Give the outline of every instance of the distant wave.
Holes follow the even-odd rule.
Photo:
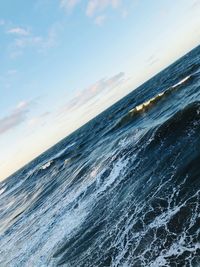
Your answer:
[[[130,122],[133,118],[138,116],[139,115],[140,115],[151,108],[152,107],[157,103],[168,95],[172,93],[173,93],[173,91],[179,88],[189,80],[192,78],[192,75],[188,75],[190,76],[187,76],[175,84],[168,88],[164,91],[156,95],[150,99],[138,105],[129,111],[128,114],[127,114],[121,118],[119,120],[116,124],[111,130],[112,131],[121,127]]]
[[[154,135],[154,139],[153,143],[159,144],[159,141],[167,137],[168,139],[172,134],[174,138],[176,134],[178,135],[186,129],[190,128],[188,127],[194,128],[194,124],[200,120],[200,102],[196,101],[188,105],[184,108],[176,113],[169,119],[164,123],[159,126]]]
[[[180,81],[172,86],[172,88],[175,88],[180,85],[184,83],[189,80],[192,76],[193,75],[190,75],[184,78]]]
[[[65,148],[60,151],[48,161],[42,164],[43,165],[38,168],[41,170],[45,170],[51,166],[52,166],[53,163],[55,163],[55,161],[61,159],[66,156],[67,151],[68,153],[69,148],[73,147],[76,143],[77,142],[74,142],[70,144]],[[66,164],[69,160],[70,159],[64,159],[64,164]]]
[[[66,147],[57,153],[53,158],[54,160],[57,159],[62,158],[60,157],[65,156],[66,152],[68,152],[70,148],[73,148],[75,146],[76,142],[74,142],[70,144]]]
[[[152,98],[130,110],[129,113],[133,114],[144,111],[148,108],[152,106],[152,105],[156,103],[160,100],[165,96],[168,94],[173,92],[173,88],[174,89],[178,87],[188,81],[192,76],[193,75],[190,75],[184,78],[180,81],[167,89],[164,91],[160,93]]]
[[[50,167],[53,162],[52,160],[50,161],[49,161],[40,167],[40,169],[44,170]]]
[[[0,190],[0,196],[6,189],[6,187],[5,187],[1,189]]]

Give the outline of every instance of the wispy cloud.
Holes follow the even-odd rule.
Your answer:
[[[28,30],[20,27],[14,27],[16,28],[12,28],[7,31],[8,34],[13,34],[21,36],[28,36],[30,33]]]
[[[191,2],[191,8],[196,8],[200,7],[200,3],[199,0],[195,0]]]
[[[98,81],[94,84],[85,89],[80,91],[77,95],[62,108],[63,111],[67,111],[68,112],[76,109],[80,107],[96,97],[100,94],[103,93],[107,93],[105,92],[110,91],[114,88],[120,85],[123,81],[125,77],[125,74],[122,72],[119,73],[109,78],[105,78]]]
[[[56,46],[60,29],[63,27],[61,22],[57,22],[53,23],[51,27],[47,30],[46,34],[41,35],[34,32],[34,30],[28,27],[20,27],[15,25],[15,26],[10,22],[5,22],[7,21],[0,20],[0,26],[2,25],[4,28],[4,33],[11,36],[10,41],[10,42],[8,46],[10,58],[16,58],[24,54],[25,49],[29,48],[33,49],[37,52],[46,52],[48,49]]]
[[[95,24],[99,26],[101,26],[104,22],[107,16],[107,10],[110,9],[119,10],[121,15],[123,18],[127,17],[128,13],[126,8],[125,7],[124,2],[121,1],[123,0],[86,0],[88,1],[84,1],[84,2],[85,6],[85,15],[88,17],[93,19]],[[60,0],[60,7],[68,11],[73,9],[79,5],[83,1],[79,0]]]
[[[15,39],[14,44],[17,48],[22,48],[34,46],[40,45],[42,42],[42,38],[39,36],[29,36],[31,37],[27,37]]]
[[[14,28],[8,31],[11,33],[15,36],[11,44],[11,49],[10,56],[11,58],[15,58],[22,55],[23,54],[25,49],[30,48],[34,49],[38,52],[46,52],[47,49],[51,48],[56,46],[57,42],[57,36],[61,26],[59,23],[55,23],[49,30],[46,35],[46,36],[37,35],[30,31],[26,31],[21,28]]]
[[[124,18],[124,19],[128,17],[128,10],[125,8],[124,8],[121,13],[122,18]]]
[[[156,55],[150,55],[152,56],[148,57],[146,61],[149,66],[151,66],[158,62],[159,60]]]
[[[91,17],[101,12],[105,11],[106,8],[110,7],[115,9],[119,7],[121,3],[121,0],[89,0],[87,5],[86,12],[87,16]]]
[[[50,115],[50,112],[45,112],[37,116],[30,118],[27,122],[28,126],[31,127],[36,127],[34,126],[39,125],[43,126],[44,125],[46,121],[46,117]]]
[[[19,103],[18,103],[16,107],[12,110],[10,114],[2,118],[0,118],[0,134],[3,134],[8,131],[16,127],[21,124],[25,121],[27,117],[27,114],[30,110],[30,106],[34,103],[31,101],[23,101]]]
[[[99,26],[103,25],[106,19],[106,16],[104,15],[99,15],[101,16],[97,16],[95,19],[95,24],[97,24]]]
[[[60,7],[65,9],[66,10],[70,10],[74,8],[76,5],[77,7],[77,4],[81,1],[79,0],[60,0]]]

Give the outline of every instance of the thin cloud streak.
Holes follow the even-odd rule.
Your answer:
[[[99,26],[103,25],[104,22],[107,16],[107,10],[110,9],[119,10],[121,14],[122,18],[127,17],[128,13],[125,6],[123,5],[122,0],[89,0],[85,1],[85,15],[90,18],[92,18],[95,24]],[[80,0],[60,0],[60,8],[65,10],[66,11],[70,11],[74,9],[80,5],[82,1]]]
[[[32,106],[32,101],[28,102],[29,101],[23,101],[19,103],[10,114],[0,119],[0,134],[3,134],[8,131],[18,126],[23,123],[26,119],[27,117],[27,113],[29,113],[30,109],[31,104]]]
[[[7,31],[8,34],[13,34],[21,36],[27,36],[31,33],[29,31],[23,28],[17,27],[16,28],[12,28]]]
[[[99,26],[102,26],[104,23],[106,19],[106,16],[104,15],[99,15],[101,16],[97,16],[95,19],[95,24]]]
[[[77,4],[79,4],[80,0],[60,0],[60,7],[65,9],[66,10],[70,10],[76,7]]]
[[[118,86],[123,82],[125,77],[125,73],[121,72],[115,75],[110,78],[106,79],[105,78],[100,80],[94,84],[84,90],[82,90],[70,101],[62,108],[62,111],[66,112],[72,111],[76,109],[82,107],[80,106],[84,105],[92,99],[99,95],[101,93],[106,93],[107,91],[111,91],[114,87]]]
[[[58,34],[62,26],[60,23],[56,23],[50,27],[48,31],[46,36],[36,35],[31,32],[22,34],[22,28],[20,32],[19,28],[12,29],[12,33],[16,33],[14,38],[10,46],[10,56],[11,58],[15,58],[20,56],[24,54],[25,49],[33,49],[37,52],[42,53],[46,53],[47,50],[56,46],[58,38]]]
[[[114,9],[118,8],[120,6],[121,2],[121,0],[89,0],[87,6],[86,11],[86,15],[90,17],[94,16],[97,13],[105,11],[105,9],[110,7]]]
[[[46,121],[46,117],[50,115],[52,113],[48,112],[45,112],[39,115],[40,116],[33,117],[27,121],[28,126],[30,127],[34,127],[38,125],[43,126],[45,125]]]

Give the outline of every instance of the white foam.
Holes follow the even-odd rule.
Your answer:
[[[114,183],[121,173],[125,168],[127,165],[129,161],[129,159],[126,159],[126,160],[122,158],[120,158],[115,164],[113,167],[111,172],[109,176],[102,185],[97,192],[98,194],[103,192],[107,190],[107,188],[111,186]]]
[[[66,147],[53,156],[53,159],[55,159],[63,155],[69,148],[73,147],[76,143],[77,142],[74,142],[70,144]]]
[[[114,162],[112,161],[116,159],[118,152],[120,154],[119,147],[111,154],[107,154],[107,157],[102,159],[101,163],[99,165],[95,166],[83,177],[81,182],[76,184],[68,189],[67,186],[74,181],[73,180],[79,171],[76,172],[73,178],[73,173],[66,181],[65,186],[59,188],[59,191],[55,191],[49,196],[48,201],[44,202],[41,207],[40,207],[27,217],[25,216],[13,227],[11,235],[7,235],[2,239],[0,251],[0,264],[4,263],[8,266],[33,266],[37,267],[46,266],[54,266],[54,262],[50,262],[51,255],[63,240],[65,241],[79,229],[96,202],[101,197],[103,192],[113,185],[115,182],[119,183],[120,174],[125,170],[128,160],[120,158]],[[109,175],[103,182],[98,184],[98,180],[108,167],[110,164],[112,169]],[[96,183],[97,185],[91,194],[84,194],[89,186]],[[69,206],[82,196],[77,207],[73,209],[74,205]],[[52,161],[50,161],[41,166],[45,169],[50,167]],[[12,254],[8,252],[12,250]]]
[[[0,189],[0,195],[3,194],[3,193],[6,189],[6,187],[2,187],[4,188]]]
[[[167,264],[166,258],[173,256],[176,256],[181,255],[185,252],[196,252],[199,248],[200,250],[200,243],[193,244],[192,246],[185,244],[185,240],[182,236],[178,241],[174,242],[171,246],[167,251],[161,252],[161,255],[160,255],[156,258],[154,262],[150,263],[151,264],[147,267],[169,266]]]
[[[50,161],[49,161],[40,167],[40,169],[44,170],[50,167],[53,162],[52,160]]]
[[[172,86],[172,88],[174,88],[184,83],[189,79],[190,79],[191,75],[188,76],[184,78],[180,81]]]

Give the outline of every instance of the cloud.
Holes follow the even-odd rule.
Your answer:
[[[156,57],[158,56],[152,55],[148,58],[147,57],[146,63],[147,61],[147,65],[151,66],[158,62],[160,60]]]
[[[91,100],[92,100],[100,94],[103,93],[107,93],[105,92],[110,91],[114,88],[116,88],[124,81],[125,75],[123,72],[121,72],[115,75],[110,78],[105,78],[98,81],[84,90],[80,91],[77,95],[62,108],[62,111],[67,112],[80,108],[83,104],[84,105]]]
[[[106,8],[110,7],[115,9],[119,7],[121,3],[121,0],[89,0],[87,5],[86,12],[87,16],[91,17],[95,15],[96,13],[103,12]]]
[[[10,114],[2,118],[0,118],[0,134],[3,134],[8,131],[16,127],[21,124],[26,120],[26,116],[27,114],[30,110],[30,106],[32,105],[32,101],[23,101],[17,104],[17,105]]]
[[[121,13],[122,18],[124,18],[124,19],[128,17],[128,10],[125,8],[124,8]]]
[[[23,48],[27,47],[40,45],[42,42],[42,38],[38,36],[29,36],[31,37],[27,37],[15,39],[14,44],[17,48]]]
[[[24,29],[25,28],[15,27],[17,28],[12,28],[7,31],[8,34],[13,34],[21,36],[28,36],[30,34],[28,30]]]
[[[103,11],[107,8],[112,8],[116,9],[117,8],[121,5],[122,1],[123,0],[87,0],[86,3],[86,15],[90,17],[94,16],[95,14]],[[60,7],[66,10],[70,10],[74,8],[80,4],[82,0],[60,0]]]
[[[80,1],[81,0],[60,0],[60,7],[66,9],[66,10],[70,10],[74,8],[76,6],[77,6]]]
[[[38,52],[46,52],[47,49],[51,48],[56,46],[57,42],[57,35],[61,28],[61,24],[59,23],[55,23],[48,31],[46,36],[36,35],[31,32],[28,33],[30,34],[17,34],[17,37],[15,37],[11,44],[10,49],[11,49],[10,54],[10,58],[15,58],[22,55],[23,54],[25,49],[30,48],[35,50]],[[16,28],[14,29],[18,29],[20,28]]]
[[[49,113],[51,112],[45,112],[43,113],[38,116],[32,118],[27,121],[28,126],[31,127],[35,127],[35,126],[40,124],[40,125],[44,126],[42,125],[45,125],[45,123],[44,119],[51,114]]]
[[[122,18],[123,18],[127,17],[128,13],[126,7],[125,9],[124,3],[124,1],[122,5],[122,0],[86,0],[88,1],[84,1],[85,7],[85,15],[90,18],[93,18],[95,24],[99,26],[103,24],[107,15],[106,12],[109,9],[117,9],[120,11]],[[60,0],[60,7],[68,11],[73,9],[79,5],[82,1],[80,0]]]
[[[37,52],[41,53],[46,52],[47,49],[51,48],[56,46],[58,39],[58,34],[61,29],[63,26],[61,22],[55,22],[48,30],[45,35],[40,35],[36,34],[27,27],[17,27],[19,26],[11,27],[7,22],[6,24],[3,20],[2,25],[4,25],[5,24],[7,29],[8,30],[4,31],[12,37],[9,47],[9,53],[11,58],[16,58],[24,54],[25,49],[33,49]],[[0,26],[1,24],[1,19],[0,21]]]
[[[104,15],[99,15],[101,16],[97,16],[95,19],[95,24],[99,26],[103,25],[106,19],[106,16]]]
[[[24,53],[20,50],[15,49],[11,51],[9,56],[10,56],[11,59],[14,59],[19,57]]]
[[[192,3],[191,7],[192,9],[197,8],[200,6],[200,4],[199,0],[194,0]]]

